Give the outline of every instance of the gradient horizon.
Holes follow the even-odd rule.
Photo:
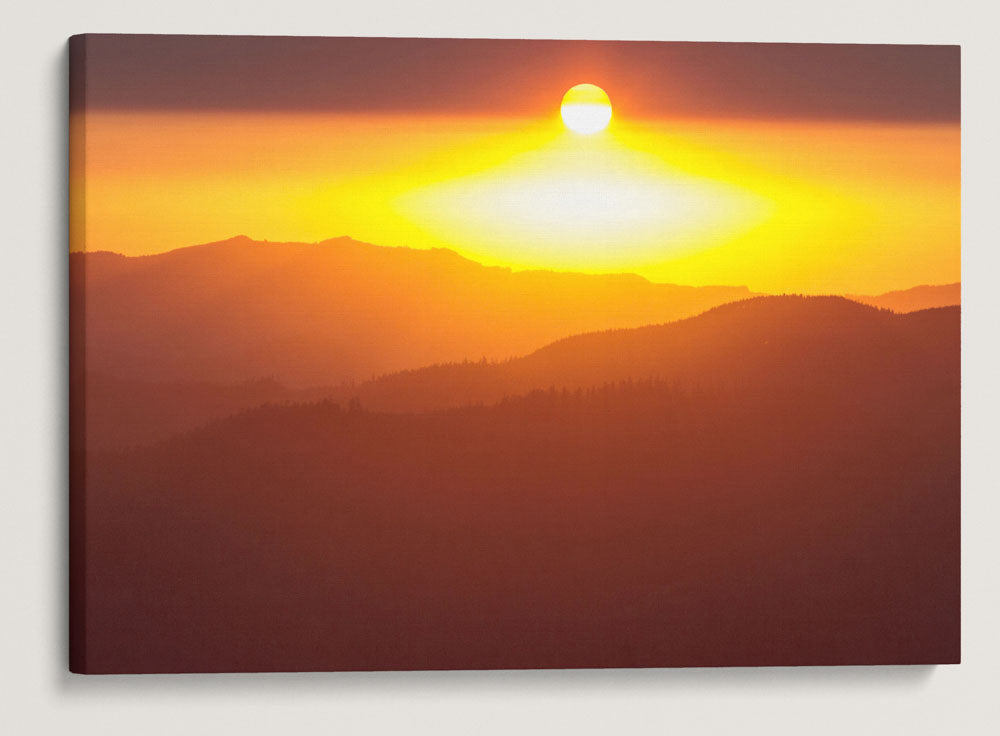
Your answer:
[[[474,41],[394,39],[267,39],[199,37],[86,36],[89,86],[72,107],[71,127],[83,165],[74,167],[74,250],[107,250],[137,256],[244,235],[274,242],[315,242],[342,235],[384,246],[449,248],[477,262],[514,268],[636,273],[656,282],[741,285],[767,293],[872,293],[960,281],[960,142],[957,47]],[[568,131],[558,116],[565,90],[580,81],[598,84],[609,94],[615,114],[607,130],[587,137]]]

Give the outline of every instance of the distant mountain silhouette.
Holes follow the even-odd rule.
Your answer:
[[[88,371],[142,381],[235,384],[270,376],[292,386],[331,385],[422,365],[476,358],[502,359],[526,353],[561,337],[582,332],[671,321],[750,294],[745,287],[688,287],[652,283],[634,274],[594,275],[485,267],[449,251],[378,247],[342,238],[316,244],[256,242],[241,236],[227,241],[184,248],[152,256],[128,257],[103,252],[71,254],[70,270],[73,289],[82,292],[85,317],[79,336]]]
[[[912,663],[955,662],[959,656],[960,319],[958,307],[897,315],[838,298],[770,297],[729,304],[676,324],[571,337],[501,366],[460,365],[399,374],[367,386],[358,401],[261,406],[144,448],[87,455],[86,670],[90,672]],[[372,405],[449,404],[448,388],[466,399],[509,393],[495,405],[413,413],[374,413]]]
[[[709,385],[762,386],[797,380],[804,368],[816,376],[833,372],[829,380],[844,380],[863,371],[878,371],[880,375],[907,370],[909,364],[952,360],[958,353],[958,308],[899,315],[837,297],[756,297],[720,306],[698,316],[667,324],[578,335],[559,340],[528,355],[501,362],[463,362],[436,365],[389,374],[362,384],[292,389],[272,379],[225,385],[202,382],[163,383],[116,378],[93,372],[87,376],[87,441],[92,450],[143,444],[185,431],[217,418],[266,403],[299,402],[330,398],[345,406],[354,399],[374,411],[420,411],[493,403],[509,397],[551,387],[572,390],[631,380],[660,379],[686,388]],[[838,356],[850,353],[860,357],[845,365]]]
[[[343,401],[356,396],[364,407],[379,411],[417,411],[499,401],[503,397],[549,387],[575,389],[628,380],[655,378],[684,385],[771,386],[821,375],[837,381],[853,380],[857,375],[880,375],[887,381],[913,366],[957,360],[959,341],[957,307],[902,315],[880,310],[839,297],[778,296],[754,298],[717,307],[698,316],[663,325],[579,335],[560,340],[524,357],[498,363],[447,364],[391,374],[334,395]]]
[[[853,295],[847,295],[851,299],[866,304],[902,313],[938,307],[961,305],[961,283],[943,285],[923,285],[904,290],[894,291],[875,296]]]

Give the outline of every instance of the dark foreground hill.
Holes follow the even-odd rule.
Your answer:
[[[957,309],[897,316],[844,302],[785,299],[716,310],[682,339],[657,329],[560,341],[533,359],[549,366],[588,355],[594,368],[581,369],[577,382],[609,374],[615,355],[631,361],[685,348],[698,357],[701,381],[647,380],[530,393],[487,406],[418,413],[379,413],[329,402],[261,407],[146,448],[88,456],[85,468],[86,526],[84,615],[78,617],[76,668],[93,672],[907,663],[955,662],[959,655],[959,366]],[[770,314],[770,327],[752,327],[733,316]],[[742,346],[727,351],[721,338]]]
[[[82,436],[74,438],[92,451],[142,445],[193,429],[210,421],[267,403],[306,402],[330,397],[335,393],[328,387],[292,389],[272,379],[247,381],[232,385],[203,382],[156,382],[121,378],[93,372],[86,375],[85,389],[77,391],[86,399],[79,406],[85,417]]]
[[[676,320],[751,293],[744,287],[692,287],[656,284],[631,274],[595,275],[483,267],[450,251],[378,247],[343,238],[316,244],[255,242],[242,237],[146,257],[127,257],[104,252],[71,254],[71,282],[85,316],[76,335],[87,370],[131,380],[235,384],[269,377],[293,386],[332,385],[417,366],[475,358],[503,359],[528,352],[569,334]]]

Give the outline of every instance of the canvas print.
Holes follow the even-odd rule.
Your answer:
[[[76,673],[116,673],[957,663],[960,658],[960,49],[954,46],[118,35],[83,35],[70,40],[71,662]]]

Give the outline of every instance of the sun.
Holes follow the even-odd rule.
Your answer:
[[[587,135],[593,134],[604,130],[610,122],[612,115],[612,109],[609,97],[603,89],[595,85],[587,83],[582,83],[571,87],[565,94],[562,101],[561,110],[562,119],[567,127],[576,133]]]

